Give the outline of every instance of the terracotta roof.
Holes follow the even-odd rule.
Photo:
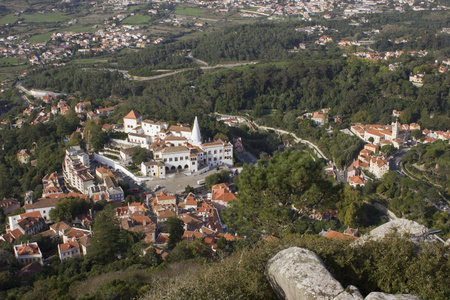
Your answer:
[[[363,179],[359,176],[354,176],[350,178],[349,181],[354,183],[357,184],[364,184],[364,183]]]
[[[37,243],[32,243],[28,244],[26,243],[24,244],[15,246],[15,249],[18,255],[33,255],[40,254],[40,251],[38,246]]]
[[[167,244],[169,241],[169,234],[165,233],[160,233],[158,237],[155,241],[155,243],[162,244]]]
[[[350,241],[355,240],[358,238],[353,236],[348,235],[335,231],[329,230],[324,236],[324,237],[329,238],[344,240],[348,240]]]
[[[140,114],[136,113],[134,110],[132,110],[123,118],[126,119],[132,119],[136,120],[140,118],[141,117]]]
[[[70,249],[79,248],[79,245],[77,241],[68,241],[67,243],[61,244],[58,245],[60,249],[60,251],[66,251]]]

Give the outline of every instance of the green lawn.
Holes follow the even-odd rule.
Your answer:
[[[15,23],[17,20],[17,18],[12,15],[9,15],[5,16],[1,18],[0,19],[0,25],[11,24]]]
[[[198,17],[204,17],[205,13],[206,13],[206,9],[204,9],[196,7],[185,7],[180,5],[175,8],[174,14],[177,15],[193,16]]]
[[[51,39],[51,35],[54,33],[52,32],[47,32],[47,33],[35,35],[29,38],[28,41],[31,43],[44,43]]]
[[[32,14],[24,14],[20,17],[24,18],[25,22],[30,23],[48,23],[61,22],[69,19],[69,17],[61,13],[47,13],[45,14],[36,13]]]
[[[9,58],[3,57],[5,58],[0,58],[0,66],[4,66],[13,65],[20,64],[18,63],[24,62],[24,61],[18,58],[13,58],[15,57]]]
[[[139,25],[146,24],[150,21],[151,17],[150,16],[140,15],[136,15],[128,17],[121,22],[122,24],[133,25]]]

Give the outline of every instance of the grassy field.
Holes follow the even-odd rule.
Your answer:
[[[9,58],[3,57],[5,58],[0,58],[0,66],[11,65],[15,65],[25,61],[18,58],[13,58],[15,57]]]
[[[133,25],[139,25],[146,24],[150,21],[151,17],[150,16],[140,15],[136,15],[128,17],[121,22],[122,24]]]
[[[4,67],[0,66],[0,80],[2,81],[8,79],[13,79],[17,76],[21,74],[23,71],[29,67],[29,65],[20,65],[18,66],[8,67]]]
[[[189,16],[200,17],[205,17],[207,10],[202,8],[189,6],[187,5],[178,5],[175,9],[174,14],[178,16],[179,15]]]
[[[20,17],[24,18],[25,22],[30,23],[48,23],[61,22],[69,19],[69,17],[61,13],[47,13],[45,14],[36,13],[32,14],[24,14]]]
[[[5,16],[1,18],[0,19],[0,25],[11,24],[15,23],[17,20],[17,18],[12,15],[9,15]]]
[[[35,35],[29,38],[28,41],[31,43],[44,43],[51,39],[51,35],[54,33],[52,32],[48,32],[46,33]]]

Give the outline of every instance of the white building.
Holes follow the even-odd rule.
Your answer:
[[[25,265],[30,264],[36,262],[41,264],[42,265],[43,264],[42,259],[42,254],[37,243],[33,242],[34,243],[26,243],[19,245],[14,245],[14,250],[15,256],[19,263]]]
[[[164,179],[166,176],[166,170],[165,165],[164,163],[160,161],[156,161],[152,160],[153,161],[143,162],[141,164],[141,171],[144,176],[156,177],[159,178]]]
[[[155,122],[151,120],[145,120],[143,121],[142,122],[142,128],[144,132],[145,135],[155,137],[159,136],[161,130],[165,130],[168,129],[168,124],[166,123],[159,122]]]
[[[206,163],[210,166],[215,166],[226,165],[230,167],[233,165],[233,147],[230,143],[222,141],[223,140],[219,139],[213,142],[207,143],[201,145],[202,150],[205,152],[205,156]]]
[[[35,203],[27,204],[24,206],[26,213],[39,212],[42,217],[45,221],[49,221],[51,220],[50,215],[50,210],[54,208],[58,202],[60,198],[40,198],[42,199],[38,199]]]
[[[61,261],[71,258],[76,257],[81,255],[81,251],[79,243],[75,240],[70,240],[65,243],[61,244],[58,244],[58,251],[59,257]]]
[[[389,163],[387,160],[377,157],[372,157],[370,160],[369,172],[370,172],[375,175],[376,178],[382,178],[383,175],[389,171]]]
[[[123,118],[124,122],[124,131],[125,133],[129,133],[135,128],[139,126],[142,121],[142,116],[132,110]]]
[[[71,187],[75,188],[84,194],[87,194],[89,186],[94,185],[94,178],[89,172],[90,163],[89,162],[89,156],[84,152],[83,152],[79,146],[71,146],[66,150],[66,154],[63,166],[63,173],[64,179]]]

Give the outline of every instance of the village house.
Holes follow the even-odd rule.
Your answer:
[[[18,245],[14,245],[14,250],[15,256],[19,264],[26,265],[31,263],[36,262],[42,265],[43,264],[42,259],[42,254],[37,243],[33,242],[34,243],[26,243]]]
[[[42,180],[43,186],[42,198],[51,197],[55,197],[56,195],[60,195],[64,193],[60,184],[59,181],[57,172],[53,172],[53,173],[45,175]]]
[[[220,183],[220,184],[213,185],[211,188],[212,190],[211,194],[208,194],[208,197],[217,208],[221,208],[228,207],[229,201],[233,201],[238,199],[236,195],[230,189],[228,185],[224,183]]]
[[[70,240],[65,243],[62,244],[58,244],[58,252],[60,260],[63,261],[70,258],[76,257],[81,255],[81,251],[79,243],[75,240]]]
[[[47,229],[47,226],[44,219],[39,211],[34,211],[32,212],[27,212],[22,214],[10,216],[8,218],[9,223],[9,227],[6,231],[13,231],[17,229],[21,231],[23,234],[34,235]]]
[[[327,116],[324,112],[320,111],[316,111],[318,112],[313,112],[311,119],[312,120],[314,125],[319,126],[325,125],[325,124],[327,120]]]

